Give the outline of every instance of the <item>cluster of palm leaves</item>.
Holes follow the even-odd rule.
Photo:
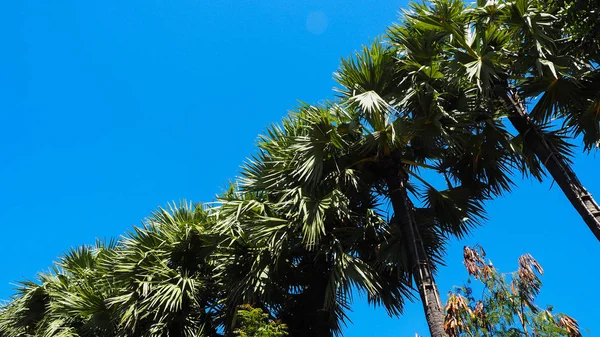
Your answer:
[[[117,242],[98,242],[92,246],[84,246],[71,250],[62,256],[50,272],[41,274],[36,282],[23,282],[12,302],[6,306],[0,315],[0,336],[155,336],[178,335],[184,336],[214,335],[220,321],[218,316],[221,291],[218,281],[210,277],[214,262],[210,257],[216,246],[214,236],[206,230],[208,214],[202,206],[183,203],[169,211],[161,209],[147,219],[142,227],[136,228]]]
[[[259,138],[257,153],[244,164],[237,182],[210,207],[185,203],[159,210],[119,241],[75,249],[64,255],[50,272],[40,275],[36,282],[24,282],[15,297],[0,311],[0,336],[227,336],[235,333],[237,308],[247,303],[286,323],[290,336],[339,336],[351,307],[353,294],[362,293],[372,304],[384,307],[390,315],[401,315],[404,301],[420,294],[432,336],[444,336],[444,312],[434,278],[436,267],[443,261],[445,241],[463,236],[485,219],[484,203],[513,188],[512,175],[516,173],[542,179],[546,168],[596,235],[600,237],[600,209],[569,167],[570,139],[580,136],[587,151],[596,147],[599,139],[600,75],[586,58],[569,52],[574,44],[565,34],[559,14],[544,12],[542,3],[533,0],[493,1],[469,5],[457,0],[437,0],[428,4],[413,4],[400,23],[390,28],[384,40],[379,40],[344,61],[336,75],[339,85],[337,100],[317,106],[303,104]],[[504,122],[509,121],[517,131],[513,134]]]

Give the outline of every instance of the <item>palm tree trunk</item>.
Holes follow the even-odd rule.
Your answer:
[[[529,148],[531,148],[538,158],[544,165],[552,177],[595,236],[600,242],[600,207],[589,192],[585,188],[576,175],[572,168],[556,150],[553,145],[546,142],[540,134],[536,126],[527,113],[525,108],[514,91],[509,89],[504,91],[501,95],[503,100],[512,110],[509,119],[511,123],[523,138]]]
[[[279,317],[288,326],[289,337],[332,337],[333,333],[330,324],[330,318],[331,312],[324,307],[326,299],[326,292],[329,279],[328,270],[328,262],[323,254],[309,254],[306,263],[305,268],[310,271],[311,278],[310,285],[302,293],[297,295],[296,303],[285,317]]]
[[[388,172],[387,183],[389,191],[389,195],[396,219],[400,222],[403,235],[407,238],[409,258],[414,263],[413,268],[413,273],[416,286],[417,285],[426,317],[431,337],[447,337],[444,328],[445,313],[440,300],[439,292],[432,273],[429,260],[418,230],[414,217],[414,208],[409,199],[405,184],[406,178],[401,172],[396,165],[392,165]]]
[[[314,289],[310,290],[310,302],[306,304],[306,308],[310,308],[311,312],[309,313],[310,321],[306,323],[309,332],[302,337],[332,337],[333,333],[329,324],[330,312],[326,309],[324,307],[326,296],[327,285],[328,279],[326,275],[322,275],[314,285]],[[321,273],[323,271],[315,270],[315,272]]]

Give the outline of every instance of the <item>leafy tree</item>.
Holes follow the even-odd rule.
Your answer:
[[[466,286],[457,288],[452,292],[445,307],[446,315],[444,329],[450,337],[519,336],[526,336],[553,337],[557,336],[574,337],[581,337],[577,322],[572,318],[564,314],[553,313],[553,308],[542,309],[534,303],[542,285],[540,277],[543,272],[542,266],[528,253],[519,258],[519,267],[517,272],[509,274],[501,274],[492,266],[491,262],[485,260],[485,253],[481,247],[470,248],[464,247],[464,262],[469,275],[484,286],[480,299],[475,297],[471,279]]]
[[[236,335],[240,337],[283,337],[287,336],[286,328],[284,324],[270,319],[268,314],[262,310],[257,308],[254,308],[248,305],[243,305],[238,311],[238,319],[240,327],[236,332]]]

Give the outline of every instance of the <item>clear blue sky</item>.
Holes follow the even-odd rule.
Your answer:
[[[338,0],[334,1],[167,0],[39,1],[4,1],[0,6],[0,142],[1,146],[0,193],[0,299],[9,298],[15,280],[33,277],[69,247],[93,242],[96,237],[118,236],[158,206],[183,198],[209,202],[236,173],[239,166],[252,151],[256,137],[269,123],[278,121],[300,99],[311,103],[332,96],[333,76],[340,59],[374,38],[395,20],[403,1]],[[438,279],[443,298],[454,284],[460,284],[467,278],[461,263],[463,245],[481,243],[499,270],[513,271],[519,254],[529,252],[540,261],[546,271],[540,303],[552,303],[557,310],[569,313],[594,334],[600,333],[597,304],[600,300],[598,289],[600,246],[555,185],[523,181],[515,192],[488,205],[490,221],[465,241],[452,243],[448,250],[448,267],[442,268]],[[403,318],[391,319],[358,299],[346,337],[427,335],[427,329],[419,303],[409,305]],[[599,159],[578,155],[575,168],[590,191],[600,197]]]

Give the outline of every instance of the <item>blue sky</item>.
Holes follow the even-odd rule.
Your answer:
[[[0,4],[0,44],[0,138],[2,161],[0,172],[0,260],[0,299],[7,299],[12,292],[12,281],[33,277],[69,247],[92,242],[97,238],[118,236],[156,208],[173,200],[211,201],[234,176],[241,162],[253,151],[255,138],[269,123],[276,122],[300,100],[313,102],[332,97],[333,75],[340,60],[384,31],[396,18],[405,1],[369,1],[347,0],[327,1],[165,0],[41,1],[23,0]],[[578,319],[581,325],[596,335],[600,330],[597,314],[600,246],[555,185],[523,181],[515,192],[488,204],[489,222],[464,241],[452,243],[448,250],[448,266],[441,269],[438,280],[443,299],[451,288],[467,279],[461,262],[463,245],[481,243],[500,271],[513,271],[519,254],[529,252],[540,261],[546,272],[540,303],[548,303]],[[401,319],[388,318],[383,311],[371,309],[357,296],[347,337],[427,335],[427,329],[419,302],[410,305]],[[590,191],[600,196],[600,181],[597,177],[598,160],[592,156],[577,155],[575,169]]]

